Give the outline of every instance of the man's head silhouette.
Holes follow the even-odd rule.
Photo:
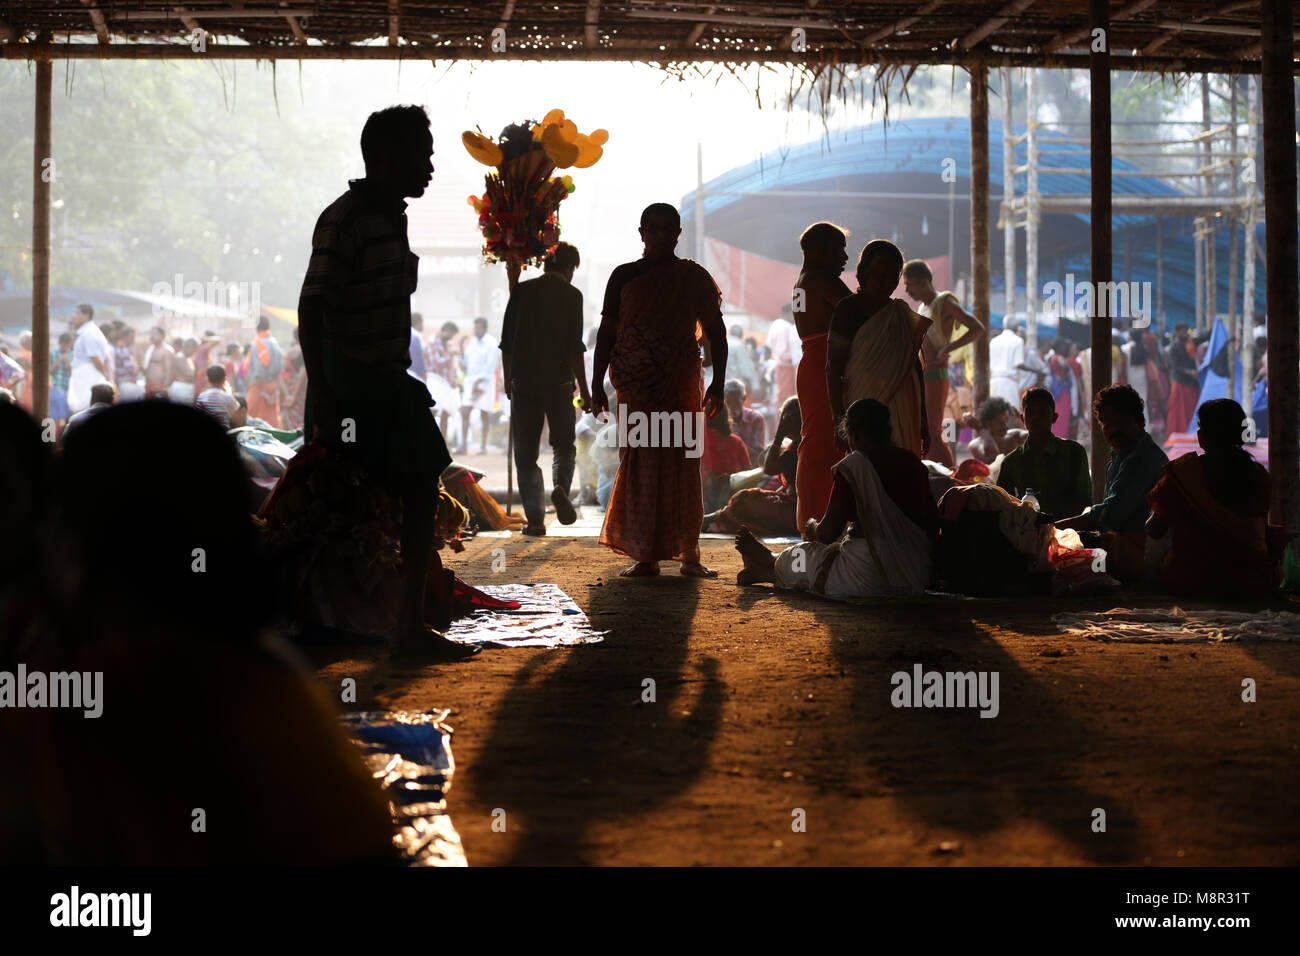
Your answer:
[[[374,187],[397,198],[421,196],[431,181],[434,170],[432,162],[433,144],[429,118],[422,107],[412,105],[389,107],[371,114],[364,125],[361,136],[361,149],[366,168],[366,179]]]

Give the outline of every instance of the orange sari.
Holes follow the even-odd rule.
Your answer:
[[[1173,543],[1163,565],[1164,584],[1171,592],[1196,594],[1264,595],[1276,590],[1282,580],[1281,557],[1285,541],[1283,529],[1268,525],[1269,477],[1261,465],[1255,468],[1257,484],[1250,498],[1231,508],[1218,501],[1211,493],[1206,480],[1203,457],[1193,451],[1165,465],[1164,474],[1147,497],[1154,513],[1169,525]]]
[[[701,319],[720,313],[721,293],[709,273],[693,260],[673,258],[651,267],[625,285],[621,293],[617,336],[611,357],[610,376],[616,390],[620,414],[670,412],[691,416],[701,411],[703,400],[700,351]],[[701,457],[689,457],[683,447],[620,447],[620,461],[600,537],[600,543],[639,562],[698,560],[698,540],[704,512],[701,481]]]
[[[829,500],[832,483],[832,468],[843,456],[834,445],[834,424],[830,408],[826,376],[826,364],[828,332],[802,338],[803,353],[797,372],[797,391],[802,421],[796,481],[797,530],[801,535],[808,518],[822,519]]]

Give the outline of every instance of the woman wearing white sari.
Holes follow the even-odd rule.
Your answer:
[[[854,402],[845,415],[846,440],[852,451],[834,467],[834,484],[823,520],[810,519],[803,532],[806,540],[774,556],[744,527],[735,540],[746,565],[737,578],[738,585],[766,582],[837,598],[920,595],[930,581],[933,543],[937,527],[937,513],[929,492],[928,472],[914,453],[891,444],[890,408],[877,400],[867,399]]]

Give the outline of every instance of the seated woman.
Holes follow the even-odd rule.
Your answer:
[[[831,495],[823,520],[810,519],[805,530],[805,541],[774,556],[744,527],[735,538],[745,566],[737,578],[738,585],[765,582],[840,598],[920,594],[931,579],[932,547],[938,523],[936,509],[929,492],[928,472],[917,456],[892,444],[889,407],[873,399],[855,400],[845,414],[844,437],[852,452],[835,465]]]
[[[1021,446],[1029,434],[1024,429],[1008,427],[1014,410],[1006,400],[995,396],[982,403],[975,416],[965,415],[961,424],[976,431],[968,446],[971,457],[985,464],[992,464],[1000,454],[1007,454]]]
[[[711,510],[721,506],[729,497],[731,475],[751,468],[748,450],[743,440],[733,432],[727,407],[724,402],[712,417],[707,419],[701,463],[703,493],[706,510]]]
[[[1199,408],[1197,438],[1205,454],[1189,453],[1165,465],[1163,475],[1147,497],[1153,511],[1145,523],[1148,536],[1158,540],[1172,533],[1172,545],[1163,562],[1163,585],[1174,593],[1262,596],[1276,591],[1282,579],[1281,556],[1285,541],[1284,529],[1266,524],[1270,499],[1268,470],[1253,460],[1241,445],[1246,416],[1238,403],[1227,398],[1208,401]]]
[[[57,638],[38,650],[51,668],[94,674],[99,715],[85,720],[81,709],[24,709],[34,803],[50,863],[92,866],[249,865],[331,865],[396,861],[390,812],[382,791],[338,724],[338,702],[275,633],[269,575],[247,507],[242,465],[228,435],[204,412],[163,402],[139,402],[106,410],[69,437],[55,480],[47,546],[61,559],[49,565]],[[149,453],[167,435],[168,456]]]
[[[765,451],[762,466],[763,474],[779,476],[781,483],[780,490],[770,490],[760,487],[745,488],[734,493],[726,506],[705,516],[701,532],[735,533],[744,525],[761,535],[797,535],[796,486],[795,479],[802,422],[798,398],[792,395],[782,406],[774,440]],[[782,447],[786,438],[792,439],[789,447]]]

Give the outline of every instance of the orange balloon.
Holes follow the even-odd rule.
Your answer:
[[[579,133],[576,125],[573,121],[565,119],[558,127],[561,137],[568,143],[575,144]]]
[[[544,127],[553,124],[561,124],[566,120],[562,109],[556,108],[549,111],[543,119],[540,125]]]
[[[543,146],[548,156],[557,168],[567,168],[573,165],[578,156],[579,151],[577,146],[573,143],[566,141],[560,127],[552,125],[547,127],[542,138]]]
[[[578,157],[573,165],[578,168],[587,168],[593,165],[600,159],[603,154],[603,148],[599,145],[589,140],[585,148],[580,148]]]
[[[597,129],[590,134],[590,138],[597,146],[602,146],[607,142],[609,134],[605,129]]]

